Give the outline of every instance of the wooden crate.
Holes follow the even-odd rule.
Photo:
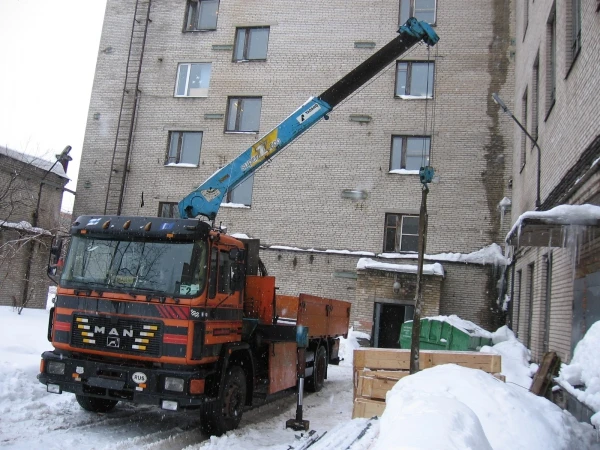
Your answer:
[[[354,402],[353,413],[352,418],[370,418],[376,416],[380,417],[385,409],[385,402],[383,401],[372,400],[363,398],[357,398]]]
[[[402,378],[409,375],[410,361],[410,350],[398,349],[358,348],[354,350],[354,366],[353,377],[354,399],[353,418],[359,417],[370,418],[376,415],[380,416],[385,408],[385,400],[387,392]],[[423,369],[450,363],[466,367],[483,370],[503,380],[503,376],[499,373],[501,369],[501,356],[487,353],[426,350],[420,350],[419,367]]]

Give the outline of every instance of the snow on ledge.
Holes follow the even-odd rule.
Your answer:
[[[266,248],[280,250],[294,251],[303,252],[320,253],[341,254],[347,255],[368,256],[375,256],[375,253],[371,252],[361,251],[339,250],[331,250],[329,249],[325,250],[321,250],[312,248],[306,249],[296,247],[292,247],[279,245],[273,245]]]
[[[227,208],[235,208],[246,209],[250,209],[250,206],[242,204],[236,203],[223,203],[219,206]]]
[[[424,255],[424,259],[431,261],[462,262],[466,264],[479,264],[484,265],[488,264],[499,265],[508,265],[511,261],[504,256],[501,248],[498,244],[494,243],[479,250],[467,254],[459,253],[452,253],[428,254]],[[418,252],[405,254],[403,253],[381,253],[376,256],[388,259],[418,259]]]
[[[566,225],[596,225],[600,219],[600,206],[586,204],[581,205],[559,205],[547,211],[528,211],[520,215],[508,233],[505,239],[508,242],[517,232],[520,236],[521,227],[526,219],[538,219],[547,224]]]
[[[357,264],[357,270],[374,269],[391,272],[410,273],[417,273],[418,265],[399,264],[395,264],[379,262],[369,258],[360,258]],[[423,264],[423,274],[428,275],[435,275],[443,277],[445,273],[442,265],[438,263],[432,264]]]
[[[0,227],[8,228],[18,230],[26,231],[35,234],[40,234],[52,236],[51,232],[45,229],[37,227],[33,227],[30,223],[26,221],[22,221],[18,223],[2,221],[0,221]]]
[[[394,170],[389,170],[388,174],[389,173],[393,174],[410,175],[419,175],[419,170],[399,169],[392,169]]]

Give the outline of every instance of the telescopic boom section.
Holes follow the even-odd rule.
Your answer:
[[[401,55],[422,40],[428,45],[433,46],[440,40],[429,24],[410,18],[398,31],[399,35],[316,98],[310,99],[257,142],[217,172],[177,204],[181,218],[191,218],[201,215],[214,220],[227,191],[233,188],[263,165],[266,161],[284,148],[316,123],[340,103]]]

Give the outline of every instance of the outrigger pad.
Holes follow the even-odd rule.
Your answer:
[[[291,428],[295,431],[308,431],[310,427],[309,425],[309,421],[305,420],[290,419],[286,421],[286,428]]]

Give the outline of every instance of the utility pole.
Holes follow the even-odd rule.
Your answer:
[[[422,185],[422,196],[419,219],[418,263],[417,266],[417,282],[415,300],[415,307],[413,320],[411,344],[410,365],[410,375],[419,372],[420,330],[421,311],[423,303],[422,284],[422,276],[427,233],[427,223],[428,219],[427,208],[427,196],[429,192],[428,184],[433,180],[434,170],[431,166],[421,167],[419,174]]]

